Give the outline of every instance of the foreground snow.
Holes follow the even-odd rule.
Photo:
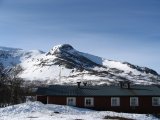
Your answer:
[[[22,104],[11,106],[5,108],[1,108],[0,111],[0,120],[22,120],[20,119],[27,120],[54,120],[73,120],[77,119],[90,120],[100,120],[104,119],[105,116],[117,116],[130,119],[143,120],[159,120],[151,115],[141,114],[136,114],[120,113],[105,111],[101,111],[101,112],[85,109],[84,109],[73,107],[58,105],[45,105],[39,102],[28,102]]]

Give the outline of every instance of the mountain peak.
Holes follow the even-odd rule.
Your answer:
[[[55,55],[53,54],[58,54],[64,51],[67,52],[75,50],[74,49],[71,45],[67,44],[63,44],[55,46],[46,54],[49,55],[47,54]]]

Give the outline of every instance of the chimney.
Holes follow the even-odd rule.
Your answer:
[[[77,85],[79,89],[80,87],[81,82],[77,82]]]
[[[130,81],[120,81],[119,84],[120,82],[120,87],[123,88],[130,89]]]
[[[87,82],[83,82],[83,85],[86,86],[87,86]]]
[[[130,89],[130,82],[128,82],[128,89]]]
[[[120,87],[123,88],[123,82],[122,81],[118,82],[120,83]]]

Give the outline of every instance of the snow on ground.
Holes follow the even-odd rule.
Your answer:
[[[157,120],[159,119],[154,117],[151,115],[141,114],[137,114],[119,113],[107,111],[100,111],[102,112],[85,109],[73,107],[60,105],[55,105],[51,104],[45,105],[39,102],[28,102],[22,104],[11,106],[4,108],[0,108],[0,120],[40,120],[74,120],[78,119],[85,120],[100,120],[104,119],[105,116],[117,116],[130,119],[141,120]]]

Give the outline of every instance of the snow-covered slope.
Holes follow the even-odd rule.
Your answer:
[[[0,62],[4,64],[5,67],[16,65],[20,65],[23,69],[23,70],[19,75],[19,77],[26,79],[24,80],[39,81],[45,81],[46,83],[55,84],[68,84],[75,83],[78,81],[85,81],[92,82],[92,84],[110,84],[115,83],[121,80],[128,80],[132,81],[137,84],[155,84],[160,83],[159,76],[157,72],[149,68],[136,66],[126,62],[120,62],[106,59],[85,53],[80,52],[74,49],[71,45],[65,44],[63,45],[59,45],[54,47],[47,53],[45,53],[41,51],[25,51],[20,49],[4,48],[0,47]]]
[[[104,120],[104,119],[106,116],[123,118],[135,120],[159,120],[153,116],[148,114],[137,114],[119,113],[107,111],[103,111],[101,112],[84,109],[73,107],[68,106],[56,105],[51,104],[45,105],[39,102],[28,102],[22,104],[11,106],[4,108],[0,108],[0,120],[21,120],[19,119],[28,120],[32,120],[30,119],[39,120],[74,120],[78,119],[89,120]]]
[[[21,63],[29,58],[36,56],[39,54],[41,54],[44,52],[36,50],[27,51],[20,49],[16,48],[0,47],[0,63],[2,63],[4,67],[9,68],[10,68],[17,65]]]

